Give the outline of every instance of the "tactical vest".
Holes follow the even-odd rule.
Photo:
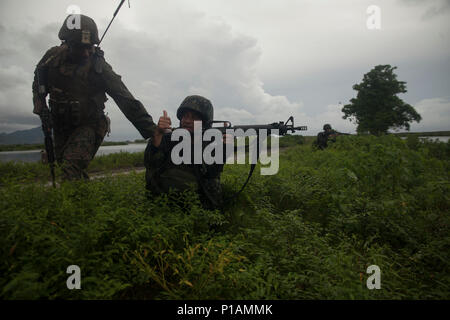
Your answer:
[[[101,62],[102,56],[96,53],[90,56],[84,65],[69,63],[66,59],[67,52],[63,51],[48,63],[48,68],[47,83],[49,94],[49,105],[54,121],[55,127],[72,128],[82,125],[94,124],[98,122],[100,118],[104,117],[104,104],[107,99],[105,93],[105,89],[101,77]]]
[[[166,193],[171,189],[182,191],[189,189],[199,192],[201,198],[206,207],[212,209],[222,206],[222,190],[220,182],[221,167],[219,165],[193,164],[183,164],[177,165],[173,164],[170,158],[170,148],[164,152],[164,157],[157,168],[153,168],[148,165],[152,146],[150,140],[145,151],[144,159],[145,165],[147,169],[146,174],[146,188],[156,194]]]
[[[322,149],[323,149],[327,147],[327,144],[328,136],[326,132],[319,132],[316,143],[319,148]]]

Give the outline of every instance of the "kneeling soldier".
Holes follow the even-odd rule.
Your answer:
[[[204,207],[210,209],[220,208],[223,204],[222,193],[222,188],[220,182],[220,178],[223,168],[223,164],[215,164],[208,165],[204,163],[196,164],[192,161],[191,164],[173,164],[171,157],[171,150],[177,142],[171,141],[171,121],[165,110],[163,115],[159,120],[157,129],[148,143],[145,153],[146,179],[146,187],[152,194],[157,195],[169,192],[170,189],[181,192],[188,189],[192,189],[198,193]],[[209,100],[200,96],[188,96],[183,101],[177,111],[177,117],[180,121],[180,127],[189,131],[192,137],[194,130],[194,121],[201,121],[204,129],[210,128],[213,117],[213,106]],[[222,140],[226,143],[230,142],[231,136],[225,134]],[[192,160],[195,155],[191,152]]]

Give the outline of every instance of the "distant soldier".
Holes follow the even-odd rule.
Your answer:
[[[49,93],[50,120],[53,126],[54,146],[56,159],[62,168],[64,180],[88,178],[86,171],[89,163],[95,155],[109,129],[108,120],[104,113],[104,104],[107,99],[105,93],[111,96],[120,109],[145,139],[151,137],[156,127],[152,119],[140,101],[136,100],[123,83],[120,76],[115,73],[110,65],[105,61],[103,51],[98,47],[99,41],[97,26],[92,18],[80,14],[80,29],[68,24],[69,18],[74,19],[72,14],[65,19],[58,35],[62,42],[60,46],[53,47],[47,51],[36,67],[33,85],[33,99],[34,107],[33,114],[42,115],[47,108],[45,98]]]
[[[328,141],[336,142],[336,136],[340,134],[337,131],[333,130],[330,124],[325,124],[323,127],[324,132],[320,132],[317,136],[317,140],[316,140],[315,144],[318,148],[322,150],[326,148],[328,145]]]
[[[171,151],[174,145],[178,143],[171,141],[171,119],[164,110],[164,115],[159,119],[158,128],[154,135],[149,141],[145,152],[146,180],[146,187],[152,194],[159,195],[163,193],[167,193],[170,189],[181,192],[190,189],[196,191],[200,196],[201,201],[205,208],[212,209],[220,208],[222,205],[222,190],[220,182],[220,178],[223,168],[223,164],[215,164],[207,165],[203,163],[199,164],[181,164],[177,165],[172,162],[171,157]],[[180,127],[186,129],[192,134],[194,129],[194,121],[202,121],[202,127],[208,129],[213,119],[213,106],[209,100],[201,96],[187,96],[177,110],[177,117],[180,121]],[[232,137],[229,135],[224,135],[223,141],[226,143],[231,142]],[[193,160],[193,152],[191,154]]]

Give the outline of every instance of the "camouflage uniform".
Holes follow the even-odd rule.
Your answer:
[[[144,138],[152,136],[156,127],[151,116],[147,112],[141,102],[135,99],[123,83],[120,76],[115,73],[110,65],[105,61],[102,51],[97,47],[93,47],[94,53],[90,55],[84,63],[73,63],[69,58],[69,46],[67,42],[49,49],[37,65],[33,85],[33,91],[34,113],[39,114],[45,106],[40,99],[37,77],[38,69],[44,70],[45,77],[53,128],[55,155],[58,163],[62,165],[63,179],[71,179],[88,178],[86,169],[98,150],[108,130],[108,121],[104,113],[104,104],[107,99],[105,93],[112,97],[120,109],[133,124]],[[82,16],[81,30],[83,34],[74,36],[82,36],[86,41],[86,33],[83,28],[93,31],[88,42],[92,44],[99,43],[96,25],[90,17]],[[64,30],[65,23],[60,31],[60,39],[67,38],[67,30]],[[61,36],[63,31],[66,31],[65,35]]]
[[[325,124],[323,128],[325,130],[317,135],[317,139],[315,143],[315,144],[318,148],[322,150],[328,147],[328,141],[330,141],[335,142],[337,133],[335,130],[333,130],[329,124]]]
[[[223,170],[223,164],[214,164],[210,165],[202,164],[194,164],[193,153],[192,154],[191,164],[184,164],[176,165],[171,160],[171,150],[179,141],[171,141],[171,133],[164,135],[158,148],[152,144],[152,139],[149,140],[145,153],[146,179],[146,188],[153,194],[158,195],[169,192],[170,189],[180,192],[190,189],[198,193],[203,206],[208,209],[216,209],[222,207],[223,203],[220,176]],[[190,96],[184,100],[177,112],[177,117],[181,120],[184,110],[189,109],[200,113],[203,117],[203,127],[209,128],[208,122],[213,120],[213,110],[209,100],[199,96]],[[205,103],[211,106],[208,108],[203,107]]]

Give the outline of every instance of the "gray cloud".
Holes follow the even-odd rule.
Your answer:
[[[422,16],[421,16],[423,20],[427,20],[432,19],[439,16],[448,14],[450,11],[450,0],[430,0],[426,1],[420,0],[400,0],[399,2],[406,5],[411,6],[417,6],[422,7]]]
[[[35,127],[39,125],[40,121],[38,117],[32,114],[24,114],[4,113],[0,118],[0,124],[2,128],[0,132],[5,132],[9,130],[4,128],[10,126],[14,131],[14,126],[21,126],[25,128]]]
[[[14,66],[4,67],[0,68],[0,86],[3,91],[11,89],[16,87],[20,85],[25,85],[29,83],[29,74],[27,73],[21,68],[13,65]]]
[[[0,132],[7,132],[39,126],[39,118],[31,112],[33,108],[32,103],[31,85],[33,77],[34,66],[46,50],[45,45],[50,42],[51,36],[47,36],[49,27],[46,26],[36,29],[23,28],[20,24],[16,26],[0,26],[0,37],[5,44],[1,51],[0,72]]]
[[[450,118],[450,101],[449,97],[444,97],[442,98],[438,98],[424,99],[418,102],[415,106],[416,110],[421,114],[423,120],[419,123],[413,122],[411,125],[410,131],[445,131],[449,130]]]
[[[204,15],[185,15],[183,21],[176,21],[169,27],[165,26],[167,32],[179,33],[184,24],[183,36],[175,40],[156,34],[131,30],[119,23],[115,27],[114,39],[110,39],[105,49],[105,55],[133,93],[141,99],[156,120],[165,108],[174,121],[177,108],[186,95],[200,94],[210,98],[215,107],[216,118],[229,120],[233,123],[264,123],[285,120],[291,115],[302,115],[302,105],[298,102],[292,102],[284,96],[273,96],[264,91],[256,71],[261,52],[256,39],[244,35],[234,34],[230,26],[220,21],[210,21]],[[112,116],[113,134],[122,117],[112,104],[109,109]]]
[[[422,17],[430,8],[442,8],[445,13],[449,2],[404,0],[397,2],[381,0],[379,4],[382,10],[382,31],[370,31],[365,28],[366,8],[373,2],[359,0],[329,1],[326,6],[314,1],[281,1],[255,0],[218,2],[206,0],[178,1],[134,2],[130,10],[123,8],[102,44],[106,58],[136,98],[141,100],[156,121],[166,109],[176,124],[175,112],[182,99],[189,94],[201,94],[211,99],[215,106],[216,118],[229,120],[236,124],[281,121],[293,114],[297,123],[310,126],[307,134],[316,134],[325,122],[329,122],[340,131],[352,132],[356,126],[343,119],[337,102],[347,103],[355,93],[351,86],[361,81],[363,74],[378,64],[398,65],[399,79],[407,82],[409,91],[404,97],[406,102],[423,107],[425,116],[421,124],[425,130],[436,127],[436,122],[447,117],[450,111],[444,107],[424,107],[428,105],[445,105],[449,91],[450,43],[448,24],[439,14],[423,22]],[[26,125],[36,127],[39,119],[31,113],[31,82],[35,65],[47,49],[60,43],[56,35],[66,14],[65,10],[71,1],[54,2],[24,2],[2,1],[0,13],[0,36],[4,44],[0,49],[0,132],[21,129]],[[139,139],[139,135],[110,98],[106,110],[112,118],[112,140]],[[91,16],[97,21],[100,33],[104,30],[114,9],[109,2],[79,0],[82,12]],[[437,116],[426,114],[431,109]],[[442,121],[442,127],[449,126]]]
[[[444,15],[448,14],[450,11],[450,0],[449,2],[448,0],[443,3],[437,6],[433,6],[428,9],[423,16],[423,18],[424,20],[431,19],[437,16]]]
[[[273,115],[278,115],[276,121],[285,120],[290,114],[300,112],[301,103],[292,103],[284,96],[273,96],[265,92],[256,73],[256,67],[261,55],[256,39],[248,36],[234,34],[230,26],[222,21],[209,20],[204,14],[188,11],[183,20],[173,19],[171,24],[167,25],[167,20],[158,27],[162,29],[172,28],[168,34],[173,35],[182,32],[182,37],[169,38],[161,34],[129,29],[118,20],[114,26],[114,33],[109,35],[104,47],[106,58],[117,72],[122,75],[124,81],[134,95],[141,100],[156,120],[165,108],[173,117],[180,102],[189,94],[202,94],[211,99],[215,105],[217,117],[229,120],[234,123],[251,122],[274,122]],[[0,69],[0,81],[8,85],[0,89],[4,99],[0,101],[3,123],[19,123],[14,115],[31,113],[31,82],[34,65],[51,44],[59,43],[55,36],[60,26],[54,22],[31,31],[18,28],[5,28],[1,31],[9,37],[10,43],[14,44],[4,60],[10,66]],[[113,139],[133,136],[137,137],[136,131],[111,101],[107,107],[107,111],[112,119]],[[20,119],[34,124],[33,115]],[[14,110],[9,107],[10,101],[14,101]],[[20,59],[23,66],[17,66]],[[20,42],[12,40],[20,37]]]

